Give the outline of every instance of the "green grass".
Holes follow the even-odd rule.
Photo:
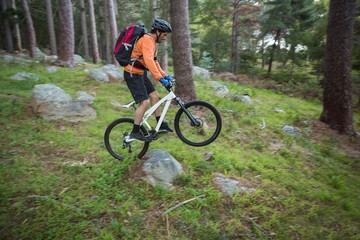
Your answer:
[[[0,239],[242,239],[360,239],[360,217],[359,198],[360,194],[359,149],[350,148],[348,143],[359,141],[356,137],[351,139],[326,132],[317,135],[313,126],[299,124],[304,120],[315,121],[319,118],[322,107],[318,101],[301,99],[231,82],[221,82],[231,90],[228,98],[218,98],[212,95],[212,87],[206,81],[196,80],[197,98],[210,102],[218,108],[223,118],[223,128],[219,138],[211,145],[199,148],[190,147],[180,141],[174,133],[150,144],[150,149],[164,149],[182,163],[186,172],[175,181],[176,192],[159,187],[152,188],[141,179],[141,165],[144,160],[118,162],[108,154],[103,143],[103,134],[107,125],[116,118],[133,116],[133,110],[118,110],[109,103],[114,100],[125,104],[132,100],[125,84],[99,83],[87,78],[88,74],[85,70],[97,67],[90,65],[69,69],[59,68],[56,73],[48,73],[43,65],[34,64],[18,66],[0,63],[0,122],[1,132],[0,147]],[[41,83],[54,83],[75,98],[77,91],[85,91],[95,96],[94,107],[97,112],[97,118],[88,122],[70,123],[63,121],[46,121],[34,115],[29,104],[33,86]],[[222,195],[211,181],[215,173],[246,179],[257,187],[253,194]],[[40,74],[40,81],[13,81],[9,77],[20,71],[25,71]],[[206,197],[191,202],[171,212],[167,220],[161,215],[175,204],[205,193]],[[285,125],[298,126],[302,131],[302,137],[294,137],[283,134],[281,128]],[[250,93],[254,103],[248,106],[231,96]],[[172,124],[177,109],[172,107],[167,120]],[[206,162],[203,155],[211,150],[216,154]],[[354,115],[354,125],[359,132],[359,112]],[[156,86],[162,96],[166,93],[160,86]],[[267,124],[263,130],[259,125],[263,122]],[[281,109],[283,114],[274,110]]]

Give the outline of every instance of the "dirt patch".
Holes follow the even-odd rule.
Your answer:
[[[329,126],[322,122],[318,120],[319,121],[314,121],[311,126],[312,131],[311,138],[311,139],[317,143],[323,143],[330,140],[333,142],[337,142],[336,150],[341,152],[350,157],[355,158],[360,158],[360,141],[359,139],[360,135],[358,134],[357,138],[349,136],[349,135],[340,134],[335,130],[329,128]]]

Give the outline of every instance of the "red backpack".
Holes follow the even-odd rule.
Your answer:
[[[147,31],[144,25],[132,25],[132,26],[125,28],[120,34],[115,45],[114,53],[115,57],[121,66],[126,66],[129,64],[136,67],[144,69],[143,63],[142,65],[141,62],[137,61],[139,59],[131,59],[131,54],[134,47],[138,39],[142,37]]]

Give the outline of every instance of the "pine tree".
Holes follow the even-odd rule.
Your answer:
[[[174,71],[177,79],[176,90],[177,95],[186,101],[196,100],[196,95],[192,71],[192,63],[191,46],[189,26],[188,7],[188,0],[177,1],[179,0],[170,0],[170,9],[171,23],[173,28],[172,35],[173,56],[174,64]]]
[[[353,126],[352,85],[351,73],[352,61],[353,29],[355,16],[356,0],[331,0],[330,3],[329,15],[327,31],[327,38],[325,62],[324,79],[323,110],[319,119],[330,126],[330,128],[337,130],[341,133],[350,134],[355,134]]]

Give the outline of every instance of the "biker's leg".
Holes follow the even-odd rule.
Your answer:
[[[156,104],[160,99],[158,92],[155,89],[152,83],[149,78],[148,79],[146,75],[144,75],[144,83],[147,90],[148,96],[149,94],[150,100],[152,105]],[[160,127],[160,130],[164,130],[168,132],[173,132],[173,131],[164,120],[163,121]],[[159,108],[155,110],[154,115],[156,119],[157,123],[160,119],[161,113],[161,109]]]
[[[139,105],[135,112],[134,123],[132,131],[130,135],[130,137],[141,141],[146,141],[145,137],[143,135],[141,131],[140,133],[140,124],[147,108],[150,103],[148,93],[147,95],[147,90],[146,86],[144,82],[144,75],[133,74],[132,77],[128,72],[124,71],[124,77],[128,87],[136,103],[139,103]]]
[[[135,112],[134,124],[136,125],[140,125],[141,122],[145,112],[150,102],[147,98],[146,100],[142,101],[137,108]]]
[[[157,91],[154,91],[149,94],[150,100],[152,105],[156,104],[159,100],[159,95]],[[170,128],[165,120],[165,118],[161,124],[160,129],[161,130],[163,130],[167,132],[172,132],[174,131]],[[159,107],[154,113],[155,117],[157,122],[159,122],[161,114],[161,111]]]
[[[152,106],[158,102],[160,98],[158,92],[156,91],[154,91],[149,94],[149,95],[151,103]],[[160,117],[161,114],[160,109],[159,107],[154,113],[154,114],[156,118]]]

